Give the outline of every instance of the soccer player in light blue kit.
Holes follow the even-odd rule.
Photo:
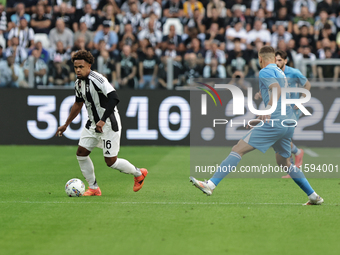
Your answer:
[[[275,50],[270,46],[263,46],[259,52],[259,62],[262,69],[259,74],[260,82],[260,91],[267,110],[271,108],[274,102],[272,90],[277,89],[277,106],[275,111],[270,115],[260,115],[257,122],[258,126],[253,128],[233,147],[231,152],[227,158],[223,161],[218,169],[210,180],[203,182],[191,176],[190,181],[198,188],[206,194],[211,195],[214,189],[229,172],[228,170],[236,168],[243,155],[255,149],[257,149],[264,153],[272,146],[276,153],[276,160],[278,165],[286,168],[294,182],[308,195],[309,201],[303,205],[318,205],[322,204],[324,200],[314,191],[305,177],[301,170],[291,163],[289,159],[291,154],[291,139],[294,133],[295,121],[295,117],[291,105],[286,105],[286,115],[281,115],[281,89],[288,86],[285,75],[281,69],[276,66],[275,59]],[[284,120],[285,125],[280,124]],[[257,125],[253,121],[252,126]]]
[[[311,88],[311,84],[303,74],[298,69],[287,66],[287,53],[281,50],[277,50],[275,53],[276,61],[277,66],[283,71],[288,81],[288,86],[293,88],[298,87],[303,87],[308,90],[312,89]],[[291,151],[295,156],[295,166],[301,167],[303,160],[304,150],[296,147],[296,146],[292,141],[291,146]],[[295,115],[297,120],[301,117],[301,110],[294,105],[292,105],[293,109]],[[300,99],[300,93],[290,93],[290,97],[294,99]],[[281,177],[284,178],[290,178],[290,174],[286,174],[288,175]],[[302,93],[301,97],[306,97]]]

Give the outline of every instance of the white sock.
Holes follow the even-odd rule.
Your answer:
[[[294,155],[298,155],[302,152],[300,151],[302,150],[298,149],[296,154]]]
[[[85,156],[77,156],[77,159],[82,173],[88,183],[90,188],[93,189],[97,189],[98,187],[95,176],[94,171],[94,166],[92,161],[89,156],[83,157]]]
[[[211,180],[208,180],[207,185],[208,183],[209,188],[213,190],[217,187],[216,186]]]
[[[316,192],[313,192],[313,193],[308,196],[308,197],[310,200],[314,200],[315,201],[317,199],[318,195]]]
[[[138,168],[137,168],[128,161],[124,159],[118,158],[117,158],[116,162],[111,166],[110,166],[111,168],[119,170],[121,172],[128,174],[132,174],[136,177],[138,177],[142,175],[142,174]]]

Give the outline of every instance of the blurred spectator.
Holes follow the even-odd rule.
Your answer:
[[[17,64],[15,62],[14,56],[8,56],[6,61],[0,61],[0,74],[1,72],[0,79],[0,88],[5,87],[13,87],[18,88],[19,86],[18,81],[21,70],[21,67]]]
[[[185,51],[185,47],[183,42],[181,36],[180,36],[176,34],[176,30],[174,25],[170,25],[169,30],[169,31],[168,35],[163,36],[162,41],[162,47],[161,45],[163,52],[167,47],[167,43],[171,40],[173,41],[176,47],[176,50],[180,52],[184,52]]]
[[[301,16],[302,14],[302,10],[305,6],[306,7],[309,14],[308,15],[309,17],[313,17],[313,16],[316,11],[316,5],[314,0],[295,0],[293,8],[293,13],[297,16]]]
[[[249,32],[247,36],[247,40],[248,48],[252,48],[254,46],[252,45],[255,41],[255,40],[259,38],[260,39],[266,44],[264,45],[270,45],[271,41],[271,35],[269,31],[265,29],[262,28],[262,23],[260,20],[256,20],[254,24],[254,29],[253,29]]]
[[[273,19],[266,18],[264,9],[259,9],[255,14],[254,18],[249,18],[248,16],[247,23],[247,29],[249,26],[249,24],[253,24],[254,25],[256,21],[261,21],[262,25],[262,29],[266,30],[271,31],[272,22],[270,21]]]
[[[158,75],[157,73],[159,87],[157,88],[163,89],[167,89],[168,69],[168,63],[166,62],[164,63],[160,63],[159,68]],[[182,66],[179,62],[173,61],[172,67],[173,71],[172,76],[173,77],[171,86],[175,88],[175,87],[180,85],[180,81],[179,76],[180,78],[181,71],[183,67]]]
[[[62,59],[59,55],[55,55],[54,59],[53,60],[53,68],[50,68],[49,71],[48,79],[49,85],[53,85],[62,86],[67,85],[69,82],[69,72],[67,68],[63,65]]]
[[[235,4],[237,7],[237,9],[241,10],[242,14],[243,12],[245,16],[250,16],[251,14],[251,8],[250,10],[251,5],[251,1],[249,0],[229,0],[231,1],[226,1],[227,15],[228,17],[232,17],[233,16],[232,13],[233,12],[235,11]]]
[[[65,27],[65,23],[64,23],[63,19],[58,19],[56,22],[56,27],[52,29],[51,30],[49,34],[50,44],[52,48],[56,48],[56,44],[59,40],[60,41],[63,43],[64,47],[66,50],[70,50],[73,46],[74,42],[73,37],[73,33],[69,28]]]
[[[284,41],[287,43],[292,39],[292,34],[286,31],[285,32],[285,27],[283,25],[279,25],[277,28],[277,32],[276,32],[272,34],[271,45],[274,49],[276,49],[279,41],[283,40]]]
[[[246,56],[245,57],[245,52],[241,50],[241,46],[240,43],[235,43],[235,47],[234,49],[229,55],[227,63],[227,70],[228,76],[232,77],[232,82],[231,80],[230,84],[235,84],[239,86],[243,89],[245,89],[249,86],[245,80],[244,79],[248,73],[249,69],[248,64],[248,60]]]
[[[121,90],[125,88],[130,89],[135,89],[137,82],[135,76],[136,78],[137,72],[137,62],[135,58],[131,56],[131,47],[127,45],[124,45],[121,53],[118,57],[116,63],[116,69],[117,81]]]
[[[334,3],[337,1],[327,0],[323,0],[325,1],[318,1],[318,4],[317,4],[315,16],[319,16],[319,15],[322,10],[326,10],[326,11],[331,18],[335,18],[337,9],[338,7],[338,3]]]
[[[322,82],[324,82],[324,78],[333,78],[333,82],[337,82],[339,75],[339,66],[332,65],[328,64],[323,64],[325,65],[319,65],[317,68],[319,80]],[[332,57],[332,52],[330,48],[325,48],[324,51],[325,55],[325,59],[331,59]]]
[[[74,20],[74,16],[73,14],[75,11],[75,7],[71,5],[69,5],[61,0],[60,0],[56,2],[61,2],[60,5],[55,5],[54,7],[53,20],[54,26],[58,19],[62,19],[64,22],[66,27],[72,29],[72,21]]]
[[[184,15],[183,8],[183,4],[181,0],[167,0],[163,8],[163,16],[165,19],[168,18],[178,18],[182,20],[182,19]],[[165,23],[165,20],[164,21]]]
[[[32,56],[33,49],[37,49],[39,53],[40,59],[44,61],[45,64],[48,64],[49,60],[49,54],[47,50],[43,48],[41,41],[37,41],[36,43],[35,41],[35,47],[31,50],[28,52],[29,57],[31,54]]]
[[[76,5],[75,1],[69,0],[70,1],[64,0],[55,0],[55,3],[53,9],[53,13],[58,15],[61,13],[65,15],[68,14],[74,14],[76,10],[75,3]],[[65,24],[67,24],[66,20],[64,20],[65,22]]]
[[[86,43],[85,38],[84,36],[79,36],[75,42],[74,41],[74,45],[71,49],[71,51],[87,50],[91,50],[90,49],[86,47]]]
[[[225,31],[225,26],[226,26],[225,22],[225,18],[223,18],[219,17],[219,13],[217,7],[216,9],[215,7],[211,9],[211,13],[210,17],[206,18],[203,22],[205,25],[208,31],[213,23],[217,23],[218,25],[218,34],[219,34],[223,35]]]
[[[50,16],[45,14],[45,9],[44,5],[40,4],[38,4],[36,9],[36,13],[35,13],[32,15],[30,24],[33,29],[35,33],[44,33],[48,34],[50,30],[51,23],[51,19]]]
[[[105,20],[103,24],[103,29],[98,31],[95,36],[94,39],[94,46],[97,50],[98,48],[98,44],[100,40],[104,40],[106,43],[106,49],[109,53],[112,58],[113,58],[115,54],[119,54],[117,53],[115,53],[117,46],[118,41],[118,37],[116,33],[114,31],[110,30],[110,22],[106,20]]]
[[[210,27],[210,28],[205,35],[205,44],[209,44],[208,45],[212,43],[212,41],[217,41],[220,49],[224,51],[226,47],[225,44],[225,37],[221,34],[219,34],[218,28],[218,24],[216,23],[212,23]]]
[[[336,49],[336,35],[332,33],[332,30],[330,24],[326,23],[320,33],[318,38],[317,47],[320,48],[320,41],[321,43],[324,39],[328,39],[330,42],[332,51],[335,51]]]
[[[249,52],[250,60],[250,64],[252,71],[253,72],[255,77],[257,77],[259,76],[259,72],[261,69],[259,62],[258,55],[259,50],[264,46],[263,42],[260,40],[256,40],[255,43],[255,47]]]
[[[287,13],[287,20],[291,20],[292,16],[293,4],[292,2],[294,1],[286,0],[277,0],[279,1],[275,1],[275,5],[274,9],[276,12],[276,17],[282,16],[282,14],[280,15],[281,8],[285,8]],[[293,31],[288,31],[291,32]]]
[[[162,42],[162,38],[163,36],[161,31],[155,29],[155,19],[150,18],[148,24],[148,26],[138,33],[138,40],[148,39],[151,44],[154,48],[159,48],[160,45],[158,45]]]
[[[275,19],[274,24],[272,28],[272,30],[274,33],[279,25],[283,25],[285,28],[287,32],[292,33],[293,31],[293,24],[289,15],[286,7],[281,7],[278,11],[277,17]]]
[[[185,84],[189,85],[193,85],[194,81],[194,79],[201,77],[202,72],[202,68],[197,62],[197,56],[193,53],[189,53],[186,59],[184,70],[184,76]],[[211,58],[209,61],[209,65],[211,62]]]
[[[70,59],[68,61],[67,59],[66,65],[69,71],[69,75],[70,85],[73,86],[74,86],[74,82],[76,79],[76,77],[74,69],[74,65],[72,61],[72,59],[73,55],[77,52],[76,51],[72,51],[70,55]]]
[[[183,59],[182,58],[180,54],[176,49],[176,46],[173,40],[169,40],[167,44],[167,48],[163,51],[162,58],[162,62],[166,62],[168,58],[171,58],[175,60],[173,61],[177,61],[179,62]]]
[[[301,7],[301,11],[300,15],[295,17],[293,20],[293,29],[295,34],[297,35],[299,34],[299,30],[303,25],[307,26],[309,30],[309,34],[313,35],[314,33],[314,29],[313,24],[314,26],[314,20],[310,15],[306,6],[302,6],[304,7]]]
[[[21,17],[19,26],[11,29],[8,35],[8,46],[11,46],[11,39],[14,37],[18,37],[19,41],[19,46],[20,46],[24,48],[31,48],[31,50],[34,46],[34,33],[33,29],[28,27],[28,23],[25,17]]]
[[[195,39],[199,39],[198,35],[198,31],[197,28],[193,27],[192,28],[188,28],[188,34],[183,34],[182,37],[183,42],[186,47],[186,48],[190,47],[190,42],[191,44],[192,39],[197,38]]]
[[[10,19],[14,24],[14,26],[19,26],[20,22],[20,18],[24,17],[29,23],[31,18],[29,14],[25,13],[25,4],[20,2],[16,4],[15,9],[15,13],[11,15]]]
[[[187,18],[191,18],[194,17],[194,12],[196,9],[199,10],[199,11],[203,18],[205,14],[205,10],[203,5],[200,1],[194,0],[189,0],[184,2],[183,7],[184,14]]]
[[[4,60],[5,59],[5,55],[3,51],[3,47],[0,43],[0,61]]]
[[[131,12],[131,6],[132,4],[136,4],[137,10],[140,10],[140,7],[141,3],[137,0],[126,0],[122,5],[120,9],[121,9],[121,11],[124,16],[129,12]]]
[[[48,66],[53,68],[53,63],[50,63],[53,62],[55,60],[59,60],[63,63],[61,64],[66,64],[67,60],[71,57],[70,56],[65,49],[62,41],[58,41],[56,45],[56,49],[52,52],[51,51],[50,58],[51,60],[49,64],[50,65]]]
[[[40,59],[40,54],[38,50],[36,49],[35,48],[32,52],[32,56],[34,57],[34,78],[35,76],[34,83],[34,87],[37,87],[37,85],[44,85],[46,84],[47,76],[47,67],[44,61]],[[29,72],[29,65],[30,65],[29,61],[26,61],[24,65],[24,72],[27,83],[28,82]]]
[[[141,4],[140,9],[140,11],[142,15],[143,19],[144,19],[150,16],[151,13],[154,13],[157,17],[157,19],[161,18],[162,12],[162,8],[160,4],[157,1],[153,0],[146,0]]]
[[[328,38],[324,38],[320,43],[321,48],[318,49],[317,54],[317,58],[320,59],[324,59],[326,58],[325,51],[328,48],[330,48],[332,52],[335,52],[335,44],[334,40],[332,43]],[[333,57],[338,57],[335,55],[333,55]]]
[[[197,29],[198,31],[198,33],[204,33],[205,31],[205,26],[202,21],[203,21],[203,17],[204,17],[202,13],[201,13],[199,9],[195,9],[192,17],[188,18],[187,22],[185,24],[184,31],[187,35],[188,33],[189,28],[193,28],[193,27]]]
[[[144,89],[148,84],[150,89],[154,89],[156,88],[157,80],[158,67],[160,63],[159,59],[155,54],[154,50],[150,44],[147,48],[146,53],[140,58],[139,63],[139,89]]]
[[[216,58],[212,58],[210,64],[205,66],[203,70],[203,77],[206,78],[226,78],[226,70],[224,66],[222,65],[218,65],[218,62]]]
[[[11,46],[7,48],[5,53],[6,57],[13,56],[14,56],[15,60],[15,63],[17,63],[21,65],[23,65],[23,64],[27,58],[27,53],[25,49],[19,45],[19,41],[18,37],[13,37],[11,40]]]
[[[93,32],[98,30],[101,20],[96,14],[93,14],[93,10],[90,3],[86,3],[88,4],[85,4],[83,13],[79,21],[79,23],[81,22],[85,22],[88,29]],[[76,33],[79,29],[79,27],[78,22],[74,22],[73,25],[73,29]]]
[[[297,62],[301,60],[302,59],[306,59],[311,61],[312,62],[316,60],[316,58],[315,54],[312,53],[310,47],[308,46],[306,46],[302,48],[302,52],[296,55],[296,58]],[[317,76],[317,66],[314,64],[310,65],[307,65],[307,68],[306,77],[311,77],[314,82]]]
[[[274,6],[274,0],[252,0],[251,6],[251,10],[253,13],[257,12],[261,9],[263,9],[265,12],[266,17],[270,18],[271,17],[273,16]]]
[[[299,41],[296,44],[297,51],[300,53],[302,53],[305,47],[309,47],[311,50],[312,52],[312,48],[309,44],[308,38],[306,37],[301,37]]]
[[[110,55],[108,51],[104,49],[102,49],[97,56],[95,62],[93,66],[93,69],[98,71],[106,77],[111,84],[113,84],[114,83],[116,79],[116,75],[114,62],[113,59],[110,58]]]
[[[132,47],[137,43],[138,43],[137,37],[133,34],[133,28],[131,24],[129,23],[124,25],[124,33],[120,36],[119,43],[119,50],[122,50],[123,46],[124,45],[128,45],[131,47]]]
[[[309,30],[307,26],[306,25],[302,25],[299,30],[299,34],[294,37],[296,38],[294,38],[298,45],[302,37],[307,38],[308,42],[308,46],[309,44],[313,52],[316,48],[316,43],[314,37],[314,35],[309,34]]]
[[[121,6],[122,1],[108,0],[100,0],[96,9],[98,16],[102,17],[106,15],[105,5],[106,6],[112,5],[113,9],[113,14],[115,18],[117,14],[121,13],[121,9],[118,7]]]
[[[241,42],[241,49],[244,50],[246,49],[247,32],[246,31],[243,27],[242,24],[242,22],[237,22],[234,27],[229,27],[226,31],[226,50],[229,51],[233,50],[234,48],[234,40],[237,39]]]
[[[226,62],[226,58],[225,54],[223,50],[218,49],[218,42],[216,41],[212,41],[211,45],[211,49],[206,52],[205,60],[205,64],[210,64],[212,58],[216,58],[218,61],[218,63],[224,65]]]
[[[133,29],[133,33],[136,34],[140,31],[141,27],[142,20],[142,15],[140,12],[139,14],[138,5],[134,2],[129,5],[130,9],[123,18],[123,23],[126,24],[130,23],[131,24]]]
[[[329,19],[328,13],[324,10],[321,10],[319,15],[320,19],[315,22],[314,27],[314,36],[315,38],[319,38],[320,32],[324,27],[327,23],[331,28],[331,33],[336,33],[336,27],[333,22],[333,21]]]
[[[79,30],[74,34],[74,43],[76,43],[79,37],[83,37],[85,41],[85,48],[90,49],[94,48],[93,47],[93,36],[91,32],[87,29],[87,26],[85,22],[80,22],[79,26]]]
[[[102,24],[107,23],[110,25],[110,30],[114,31],[116,34],[119,33],[120,26],[120,22],[119,20],[115,14],[114,6],[112,4],[108,4],[104,6],[103,12],[104,16],[102,19]]]
[[[204,64],[205,58],[205,53],[204,49],[201,48],[201,44],[198,38],[193,38],[191,42],[190,46],[187,51],[184,57],[186,61],[189,55],[190,57],[190,53],[194,53],[196,55],[197,59],[197,64],[201,66],[205,65]]]
[[[245,16],[244,13],[242,6],[238,4],[235,4],[232,8],[232,15],[227,24],[227,29],[229,29],[231,27],[235,27],[236,23],[242,22],[241,23],[243,28],[246,28],[247,24],[247,21]],[[249,29],[250,31],[250,26]]]
[[[7,24],[7,15],[5,10],[5,6],[1,3],[0,4],[0,35],[6,33],[8,31]]]
[[[217,12],[217,17],[225,18],[227,15],[227,10],[225,6],[225,2],[221,0],[210,0],[208,4],[207,5],[207,18],[212,18],[213,16],[212,10],[215,9]]]

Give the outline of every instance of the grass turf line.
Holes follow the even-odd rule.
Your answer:
[[[214,254],[336,254],[340,247],[338,239],[339,225],[339,179],[309,179],[312,186],[322,195],[326,202],[325,206],[311,207],[300,206],[308,199],[291,180],[272,178],[223,180],[211,197],[204,196],[199,190],[191,186],[188,180],[190,163],[188,147],[121,147],[120,157],[127,159],[137,166],[148,168],[149,172],[143,189],[135,194],[132,190],[133,178],[106,167],[101,150],[94,150],[91,156],[95,166],[97,179],[103,193],[102,197],[68,198],[63,190],[67,179],[77,177],[83,180],[75,155],[76,147],[68,146],[0,146],[1,201],[0,206],[0,254],[12,255],[19,254],[61,254],[72,251],[87,254],[189,254],[208,252]],[[321,156],[316,158],[305,155],[304,161],[322,164],[336,163],[337,149],[311,148]],[[264,154],[255,151],[243,157],[241,164],[274,163],[272,151]]]

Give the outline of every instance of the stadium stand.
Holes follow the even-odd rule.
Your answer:
[[[340,1],[324,0],[209,0],[140,0],[91,0],[86,1],[76,0],[44,0],[28,1],[23,0],[0,5],[0,73],[2,66],[7,66],[7,58],[13,55],[19,73],[24,73],[25,63],[33,50],[37,49],[36,56],[45,62],[49,79],[39,79],[30,87],[37,87],[39,83],[48,86],[71,86],[74,80],[73,66],[70,60],[72,54],[80,49],[90,50],[98,62],[92,68],[102,71],[116,88],[122,87],[116,73],[116,67],[124,68],[124,65],[117,65],[118,60],[126,59],[122,51],[124,45],[129,45],[131,49],[130,57],[135,61],[138,68],[145,61],[148,47],[152,46],[155,56],[159,59],[157,84],[141,86],[130,86],[131,89],[165,89],[164,76],[176,81],[173,87],[183,87],[192,85],[193,79],[207,77],[222,77],[233,78],[241,75],[245,78],[256,78],[260,67],[256,64],[259,45],[271,45],[275,48],[287,51],[288,57],[288,65],[298,68],[313,82],[322,82],[326,78],[332,78],[333,83],[338,81],[338,69],[340,65]],[[175,66],[176,71],[165,74],[168,64]],[[140,72],[136,71],[135,81],[141,80]],[[16,87],[9,81],[8,86],[2,82],[2,87]],[[24,84],[26,88],[28,79],[16,85]],[[58,73],[48,69],[58,67]],[[56,57],[56,46],[60,40],[58,52]],[[58,84],[53,84],[54,79],[58,79]]]

